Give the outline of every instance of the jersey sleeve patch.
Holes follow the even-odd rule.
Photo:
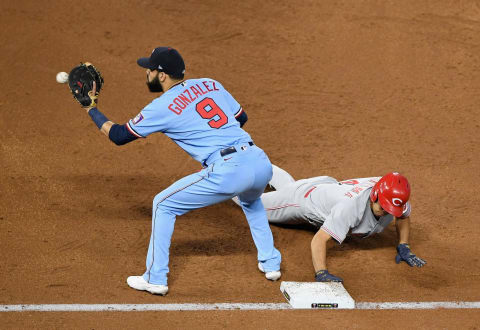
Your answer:
[[[141,112],[136,116],[136,117],[132,119],[132,123],[135,125],[137,124],[144,119],[144,118]]]

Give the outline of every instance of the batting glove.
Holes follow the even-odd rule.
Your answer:
[[[418,257],[414,254],[412,254],[410,248],[408,244],[404,243],[405,244],[399,244],[397,247],[397,253],[395,260],[398,265],[401,261],[405,261],[410,267],[416,266],[417,267],[423,267],[426,263],[426,261]]]
[[[315,275],[315,280],[318,282],[343,282],[343,279],[329,273],[328,270],[319,270],[321,271],[317,271]]]

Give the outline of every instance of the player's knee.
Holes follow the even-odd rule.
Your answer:
[[[160,193],[156,195],[153,200],[153,204],[152,206],[154,211],[159,208],[165,208],[165,203],[164,203],[166,199],[165,196],[164,197],[162,193]]]
[[[175,215],[176,216],[185,213],[185,211],[184,211],[176,205],[172,204],[172,200],[171,202],[163,193],[159,193],[154,197],[153,201],[153,205],[152,207],[153,213],[160,214],[160,213],[167,214]]]

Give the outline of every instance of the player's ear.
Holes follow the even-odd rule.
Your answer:
[[[165,72],[159,71],[158,73],[158,77],[160,82],[164,82],[166,80],[167,74]]]

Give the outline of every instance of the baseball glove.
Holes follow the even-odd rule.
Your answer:
[[[74,98],[85,108],[91,108],[96,106],[99,93],[103,85],[104,81],[99,71],[89,62],[85,62],[73,68],[68,77],[68,84]],[[92,90],[95,81],[95,91]]]

